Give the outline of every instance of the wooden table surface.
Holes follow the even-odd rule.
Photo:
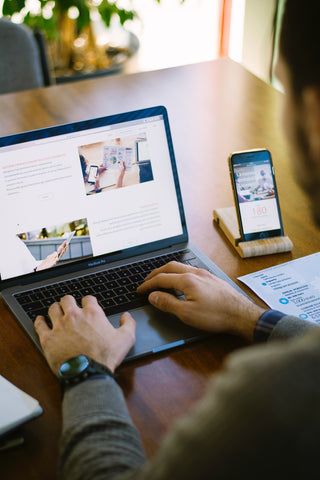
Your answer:
[[[240,275],[319,251],[318,232],[312,221],[305,196],[295,185],[280,126],[282,95],[237,64],[228,59],[214,61],[144,73],[101,78],[25,92],[0,96],[0,136],[38,128],[162,104],[168,109],[190,238],[201,249],[234,280]],[[141,434],[148,458],[156,452],[162,437],[171,427],[176,418],[186,413],[204,393],[211,375],[219,370],[225,357],[233,350],[245,347],[245,343],[236,337],[217,335],[207,340],[147,359],[136,361],[119,369],[118,380],[124,391],[130,413]],[[22,330],[1,300],[0,305],[0,374],[39,400],[44,410],[44,414],[24,427],[25,445],[0,455],[0,479],[48,480],[56,477],[61,416],[59,383],[50,372],[43,358]],[[233,205],[233,200],[226,159],[231,151],[264,147],[271,149],[275,167],[285,232],[295,244],[292,252],[242,260],[212,220],[212,209]],[[243,289],[255,299],[248,289]]]

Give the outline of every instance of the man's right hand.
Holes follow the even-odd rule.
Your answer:
[[[155,270],[148,275],[143,283],[138,289],[139,293],[151,292],[148,297],[151,304],[160,310],[171,313],[187,324],[208,331],[218,333],[230,333],[239,335],[252,342],[255,325],[265,309],[255,304],[223,280],[205,270],[175,262],[171,262]],[[158,289],[176,289],[184,294],[185,300],[177,298],[173,295]]]

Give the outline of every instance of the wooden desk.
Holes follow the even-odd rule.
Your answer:
[[[164,104],[168,109],[189,230],[191,240],[225,271],[231,278],[315,252],[319,249],[317,229],[313,226],[306,199],[294,183],[278,120],[282,95],[227,58],[217,61],[145,73],[102,78],[27,92],[0,96],[0,134],[2,135],[160,104]],[[230,351],[245,346],[241,340],[230,336],[216,336],[208,340],[142,361],[133,363],[120,369],[118,378],[125,394],[130,412],[140,432],[148,457],[155,453],[162,437],[171,427],[175,419],[189,410],[205,391],[210,375],[218,371],[223,360]],[[285,230],[294,243],[294,250],[290,253],[244,260],[239,257],[219,230],[212,222],[212,209],[232,205],[233,201],[227,165],[227,156],[231,151],[266,146],[273,153]],[[25,427],[25,446],[0,455],[1,479],[47,480],[55,478],[60,430],[60,395],[58,382],[49,371],[44,360],[18,325],[4,304],[0,301],[0,373],[40,401],[45,414]]]

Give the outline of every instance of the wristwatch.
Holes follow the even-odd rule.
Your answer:
[[[59,376],[60,385],[63,391],[67,388],[80,383],[88,378],[88,377],[100,375],[103,376],[109,376],[113,378],[115,377],[111,370],[107,367],[101,364],[96,362],[90,358],[84,355],[79,355],[72,358],[65,362],[60,366],[58,374]]]

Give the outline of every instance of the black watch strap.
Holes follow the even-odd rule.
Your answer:
[[[69,388],[83,382],[89,378],[98,377],[109,377],[114,378],[113,372],[107,367],[95,361],[88,357],[81,355],[70,359],[62,365],[59,370],[59,380],[62,391],[65,392]],[[72,365],[79,360],[82,362],[86,362],[85,367],[78,372],[73,372],[73,368]]]

